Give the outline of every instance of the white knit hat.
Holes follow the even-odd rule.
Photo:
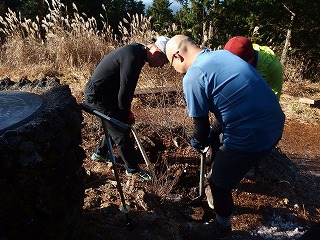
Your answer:
[[[157,38],[155,42],[155,44],[165,55],[166,53],[166,46],[167,42],[171,39],[165,36],[160,36],[158,37]]]

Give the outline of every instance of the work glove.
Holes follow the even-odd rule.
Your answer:
[[[201,142],[194,138],[193,137],[190,141],[191,146],[199,153],[203,153],[202,152],[205,148],[209,146],[209,138],[208,138],[204,141]]]
[[[128,117],[128,121],[129,125],[133,125],[135,122],[135,118],[133,113],[130,109],[130,113]]]
[[[220,148],[222,144],[221,143],[220,138],[221,130],[221,126],[211,126],[210,128],[209,137],[210,146],[212,151],[215,152]],[[220,127],[220,129],[218,128]]]

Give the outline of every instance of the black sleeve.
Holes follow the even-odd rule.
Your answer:
[[[193,118],[194,129],[193,130],[193,137],[200,142],[204,141],[208,138],[209,134],[210,128],[209,116],[203,116],[205,117],[201,117]]]

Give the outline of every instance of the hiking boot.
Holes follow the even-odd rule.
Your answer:
[[[106,153],[108,154],[101,154],[93,153],[91,157],[92,160],[95,160],[101,162],[111,162],[111,158],[110,154]]]
[[[210,239],[221,240],[227,240],[231,239],[231,234],[232,230],[231,229],[231,225],[227,227],[222,225],[216,220],[215,219],[213,226],[213,238]]]
[[[210,186],[207,186],[205,189],[206,199],[207,197],[207,202],[210,208],[213,209],[214,209],[214,205],[213,198]]]
[[[126,169],[126,175],[132,177],[130,176],[135,176],[137,177],[139,181],[150,181],[152,179],[151,176],[150,172],[146,170],[139,168],[137,170],[133,172],[128,172]]]
[[[189,236],[188,234],[188,239],[207,240],[231,240],[231,226],[226,227],[218,223],[217,220],[212,221],[214,222],[210,221],[204,224],[204,223],[195,223],[191,229]]]

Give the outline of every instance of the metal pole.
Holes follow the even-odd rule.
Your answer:
[[[120,206],[120,211],[125,213],[127,222],[127,224],[129,227],[132,223],[131,219],[129,218],[128,213],[130,210],[130,206],[126,205],[123,191],[121,185],[115,158],[112,146],[111,138],[108,132],[106,124],[106,120],[124,129],[130,128],[128,127],[130,126],[117,120],[109,117],[91,107],[91,106],[84,104],[79,104],[80,108],[85,111],[89,113],[97,116],[100,117],[104,131],[107,142],[108,150],[110,154],[115,177],[116,179],[118,191],[120,195],[122,206]]]
[[[131,125],[131,129],[134,137],[140,150],[142,155],[149,170],[152,176],[152,181],[156,181],[156,177],[155,172],[151,163],[148,157],[142,144],[140,139],[134,126],[135,125]]]
[[[112,148],[112,144],[111,139],[107,131],[105,130],[108,145],[108,149],[110,154],[114,172],[116,179],[118,191],[119,192],[122,204],[122,206],[120,206],[120,211],[124,213],[125,213],[128,226],[130,223],[131,225],[131,220],[128,215],[128,213],[130,210],[130,206],[126,205],[125,200],[124,194],[122,189],[120,180],[117,167],[115,158],[114,153]],[[105,126],[104,127],[105,129]]]
[[[204,179],[205,175],[206,159],[206,152],[202,152],[201,154],[200,171],[199,189],[199,196],[204,196],[205,192],[204,191]]]
[[[82,103],[79,104],[79,105],[81,109],[89,113],[97,116],[118,126],[119,127],[125,129],[123,130],[130,128],[130,126],[129,125],[117,120],[117,119],[112,118],[96,110],[90,106],[86,104]]]

